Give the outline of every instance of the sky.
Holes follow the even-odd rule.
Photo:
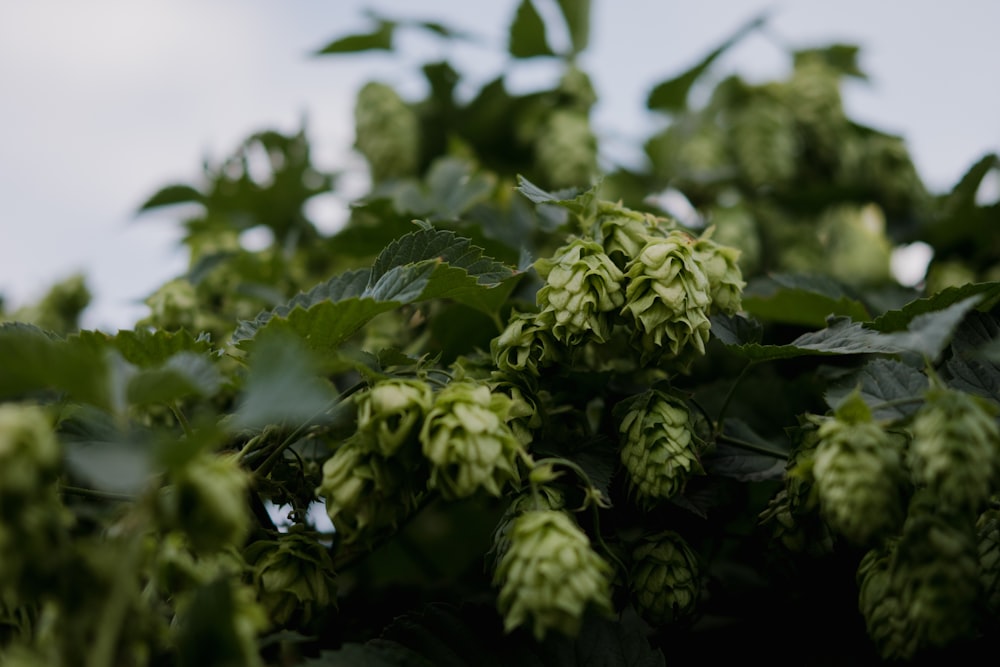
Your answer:
[[[310,211],[320,227],[331,231],[342,222],[349,199],[365,191],[359,158],[351,152],[354,95],[365,81],[378,79],[397,86],[405,96],[420,96],[419,64],[447,58],[466,76],[468,92],[511,65],[509,87],[520,92],[552,84],[554,69],[509,62],[504,53],[506,32],[518,1],[422,0],[298,0],[280,3],[257,0],[36,0],[0,3],[0,289],[9,309],[40,297],[53,282],[82,271],[95,298],[84,317],[83,327],[112,331],[130,327],[147,312],[142,300],[162,283],[186,270],[177,210],[135,215],[139,204],[162,186],[174,182],[197,183],[202,159],[222,159],[248,135],[265,128],[293,132],[304,122],[319,166],[344,173],[342,193],[316,199]],[[844,89],[846,112],[857,121],[905,137],[923,180],[935,191],[947,191],[981,155],[1000,150],[999,3],[985,0],[865,0],[760,2],[756,0],[705,0],[681,3],[646,0],[593,0],[592,44],[581,60],[600,96],[592,121],[608,152],[625,160],[658,120],[644,111],[645,98],[653,85],[686,69],[746,21],[767,10],[768,28],[745,39],[716,65],[719,76],[736,72],[753,81],[784,77],[789,63],[781,47],[808,47],[840,42],[859,44],[868,82],[850,82]],[[336,37],[372,28],[365,8],[393,17],[438,21],[480,37],[476,43],[446,45],[425,35],[403,34],[399,53],[316,58],[313,53]],[[554,12],[555,0],[535,0],[543,15]]]

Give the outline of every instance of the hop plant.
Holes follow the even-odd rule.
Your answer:
[[[697,608],[701,589],[700,568],[697,556],[682,536],[672,530],[645,537],[632,553],[631,587],[637,610],[646,621],[655,626],[670,624],[691,616]]]
[[[471,380],[454,380],[435,395],[434,403],[423,424],[420,435],[423,454],[431,463],[430,487],[437,489],[447,500],[468,497],[480,490],[499,497],[505,484],[519,480],[518,457],[523,452],[522,445],[509,424],[514,399],[500,392],[491,392],[488,385]]]
[[[492,546],[489,554],[492,558],[493,570],[497,568],[500,561],[510,548],[512,529],[518,517],[529,511],[536,510],[561,510],[565,508],[565,500],[562,493],[548,486],[541,485],[531,490],[522,492],[516,495],[507,506],[493,534],[492,541]]]
[[[755,102],[744,107],[735,115],[731,145],[742,176],[752,188],[783,187],[793,180],[798,169],[800,152],[802,148],[793,113],[766,91]]]
[[[416,442],[424,416],[430,408],[433,400],[433,393],[426,381],[413,379],[385,379],[356,396],[357,412],[357,428],[363,442],[384,457],[390,457],[407,442]]]
[[[246,537],[250,527],[246,496],[250,479],[232,455],[205,454],[195,457],[171,476],[171,485],[165,488],[161,496],[161,509],[166,527],[184,531],[195,550],[210,552],[241,544]]]
[[[575,238],[555,252],[553,257],[536,261],[536,267],[545,284],[537,291],[536,300],[542,313],[551,313],[555,320],[551,328],[552,335],[564,345],[574,346],[588,340],[605,341],[610,337],[614,313],[624,304],[623,273],[605,253],[600,243],[589,239]]]
[[[821,513],[833,531],[859,546],[871,545],[877,540],[893,534],[901,524],[904,515],[902,495],[903,476],[901,447],[899,441],[873,421],[866,405],[856,396],[820,425],[817,433],[819,440],[814,457],[813,472]]]
[[[1000,431],[995,420],[995,410],[985,401],[965,392],[948,388],[935,382],[926,394],[926,400],[915,416],[912,427],[913,437],[908,450],[908,462],[915,486],[926,488],[937,501],[944,505],[971,512],[976,516],[988,498],[993,487],[1000,458]]]
[[[893,245],[885,233],[886,221],[882,211],[875,203],[862,206],[844,204],[828,208],[817,221],[817,229],[821,245],[824,249],[826,271],[842,282],[856,286],[875,285],[891,280],[890,263]]]
[[[674,496],[682,491],[691,475],[703,472],[699,460],[693,422],[689,410],[682,400],[659,390],[653,390],[629,404],[619,424],[621,440],[620,457],[628,476],[630,487],[640,504],[648,507]]]
[[[327,550],[314,535],[301,530],[292,530],[274,540],[259,540],[251,544],[244,552],[245,559],[254,569],[254,578],[259,600],[274,624],[280,627],[286,627],[293,623],[297,625],[309,622],[318,612],[335,603],[336,585],[333,570],[333,563]]]
[[[635,341],[645,359],[664,353],[675,358],[704,353],[711,326],[709,315],[712,302],[712,286],[701,257],[695,250],[695,239],[684,232],[675,229],[663,237],[650,238],[637,255],[626,267],[625,305],[622,311],[635,324]]]
[[[366,84],[359,90],[355,106],[355,146],[366,158],[370,167],[373,181],[377,183],[390,179],[410,176],[416,173],[419,159],[420,137],[419,121],[414,110],[403,101],[392,87],[375,81]]]
[[[608,614],[613,613],[610,592],[612,568],[591,546],[589,538],[567,512],[551,509],[528,510],[515,519],[510,529],[509,547],[500,559],[494,574],[494,583],[500,586],[498,608],[504,619],[505,628],[508,632],[530,622],[535,637],[540,641],[552,630],[571,637],[578,635],[585,613],[590,609]]]
[[[385,531],[393,529],[416,508],[420,497],[413,473],[372,452],[357,438],[351,438],[341,444],[337,450],[324,464],[322,481],[315,493],[325,501],[325,510],[341,539],[347,544],[364,539],[376,539]]]

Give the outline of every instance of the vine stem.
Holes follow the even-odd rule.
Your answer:
[[[788,459],[787,452],[776,450],[741,439],[723,434],[717,436],[718,439],[743,448],[749,450],[759,453]]]
[[[735,395],[736,390],[745,378],[750,369],[758,363],[754,360],[750,360],[743,368],[732,384],[724,399],[715,423],[714,428],[716,437],[721,436],[722,424],[726,413]]]
[[[85,497],[107,500],[112,500],[128,502],[136,500],[136,497],[128,494],[118,493],[86,488],[63,484],[59,486],[63,493]]]

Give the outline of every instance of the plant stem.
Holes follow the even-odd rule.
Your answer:
[[[63,493],[85,497],[97,498],[104,500],[113,500],[127,502],[136,500],[136,497],[128,494],[118,493],[67,485],[62,484],[60,488]]]

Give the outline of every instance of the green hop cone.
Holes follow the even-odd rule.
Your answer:
[[[333,564],[328,551],[319,541],[315,534],[294,530],[273,540],[260,540],[251,544],[244,553],[247,563],[252,566],[260,603],[266,609],[273,624],[282,627],[307,623],[319,612],[335,603],[336,587],[333,570]]]
[[[511,532],[517,518],[529,511],[542,509],[551,510],[560,510],[565,508],[565,501],[561,492],[543,485],[536,488],[535,492],[527,491],[519,493],[511,500],[493,533],[492,546],[488,555],[492,558],[492,569],[496,570],[500,561],[509,549],[511,542]]]
[[[742,277],[739,261],[741,251],[736,248],[723,245],[713,240],[714,228],[710,228],[694,243],[694,250],[697,254],[708,278],[712,304],[712,310],[731,315],[740,311],[742,291],[746,284]]]
[[[315,493],[324,500],[326,511],[341,539],[347,544],[362,540],[372,540],[393,529],[416,508],[420,498],[413,472],[372,452],[356,437],[344,442],[324,464],[322,481]]]
[[[512,417],[513,399],[505,394],[493,391],[485,384],[470,380],[455,380],[437,393],[433,405],[424,422],[420,434],[423,455],[431,462],[430,487],[436,489],[448,500],[468,497],[481,490],[499,498],[505,484],[519,481],[518,459],[522,451],[522,444],[508,422]]]
[[[560,342],[568,346],[573,346],[588,340],[605,341],[610,337],[614,313],[624,304],[623,274],[605,253],[599,242],[581,238],[575,238],[557,250],[552,258],[539,260],[536,265],[539,275],[546,280],[535,296],[542,313],[550,313],[555,317],[550,332]]]
[[[558,362],[563,356],[563,351],[552,335],[552,328],[555,323],[554,311],[545,311],[541,313],[521,313],[514,311],[511,316],[503,332],[491,341],[491,351],[496,367],[502,371],[517,373],[526,373],[536,377],[540,375],[540,369]]]
[[[560,510],[528,510],[514,520],[509,533],[509,547],[500,559],[494,575],[494,583],[500,586],[498,608],[504,619],[505,628],[508,632],[530,622],[535,636],[540,641],[553,629],[570,637],[578,636],[585,613],[592,609],[608,614],[612,613],[610,590],[613,571],[609,563],[594,551],[586,534],[568,513]]]
[[[160,505],[166,527],[185,533],[196,551],[209,553],[242,543],[248,533],[250,526],[247,497],[249,478],[233,455],[205,453],[194,458],[170,476],[170,485],[161,490]]]
[[[571,109],[556,109],[549,113],[539,128],[534,143],[534,148],[537,165],[548,187],[555,189],[575,187],[588,187],[599,172],[597,161],[597,140],[591,128],[587,112]]]
[[[700,597],[701,585],[699,559],[681,535],[672,531],[664,532],[647,537],[634,549],[632,556],[631,587],[637,610],[643,618],[653,626],[670,624],[689,617],[695,612]]]
[[[801,142],[792,111],[765,92],[754,103],[746,105],[736,114],[731,135],[731,146],[744,180],[753,188],[781,188],[793,180],[799,166]]]
[[[682,400],[658,390],[654,390],[642,395],[633,402],[629,403],[619,425],[621,440],[620,458],[625,468],[631,489],[642,506],[650,507],[682,492],[690,476],[702,472],[692,418],[689,410]]]
[[[429,385],[422,380],[390,379],[377,382],[371,388],[356,395],[357,413],[357,427],[364,443],[385,457],[391,456],[407,442],[416,442],[423,419],[433,400],[433,393]]]
[[[925,403],[915,415],[912,427],[913,437],[908,450],[908,461],[914,484],[927,489],[940,504],[979,514],[995,484],[997,467],[1000,462],[1000,431],[994,418],[995,410],[984,400],[967,393],[938,385],[927,390]]]
[[[904,480],[900,442],[871,419],[866,406],[861,402],[864,414],[856,419],[842,412],[821,424],[817,433],[819,440],[814,456],[813,473],[822,515],[833,531],[857,546],[868,546],[898,530],[904,515],[901,491]]]
[[[982,591],[984,603],[989,613],[1000,616],[1000,508],[994,507],[982,512],[977,521],[976,526],[978,541],[978,552],[980,568],[980,587]]]
[[[370,167],[373,181],[378,183],[386,180],[415,175],[420,156],[420,135],[419,120],[414,110],[403,101],[392,87],[378,82],[369,82],[359,91],[355,106],[355,146],[366,158]]]
[[[704,354],[711,326],[709,315],[712,302],[711,283],[700,256],[695,250],[695,240],[685,232],[674,229],[664,237],[650,238],[637,255],[626,267],[625,305],[622,311],[634,324],[634,339],[644,358],[654,358],[662,354],[675,358],[685,358],[695,354]]]
[[[50,418],[43,408],[35,405],[0,404],[0,518],[10,518],[10,512],[20,513],[20,503],[36,494],[44,487],[55,481],[61,461],[61,449],[55,436]]]
[[[863,616],[868,634],[882,658],[886,660],[906,660],[913,656],[917,648],[909,630],[907,615],[898,591],[894,588],[891,566],[898,538],[890,538],[884,545],[866,552],[859,565],[856,577],[859,590],[859,610]]]
[[[912,502],[892,564],[893,585],[906,612],[908,630],[919,650],[943,648],[973,636],[977,630],[980,595],[980,566],[974,522],[946,511],[940,512],[933,497],[925,496]]]
[[[623,270],[629,261],[636,257],[651,236],[663,237],[672,229],[676,229],[676,224],[673,220],[648,213],[633,210],[612,202],[602,201],[598,203],[597,217],[591,227],[591,233],[602,245],[606,254],[610,257],[617,267]]]

